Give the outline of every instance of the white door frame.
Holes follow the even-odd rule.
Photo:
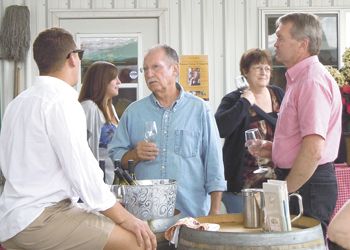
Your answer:
[[[48,11],[48,27],[60,27],[61,20],[70,19],[109,19],[107,18],[116,19],[122,19],[149,18],[154,18],[158,20],[158,39],[159,43],[166,43],[166,39],[167,23],[166,21],[167,9],[126,9],[108,10],[104,9],[86,10],[72,10],[52,9]],[[139,70],[139,87],[137,91],[137,98],[143,97],[145,95],[143,74]],[[139,63],[143,63],[140,60]]]
[[[121,18],[125,19],[130,18],[157,18],[159,25],[158,29],[159,31],[159,43],[167,43],[166,39],[167,23],[166,21],[167,9],[122,9],[112,10],[98,9],[92,10],[72,10],[50,9],[48,16],[48,27],[60,27],[60,19],[77,19],[92,18],[96,19],[113,18]]]

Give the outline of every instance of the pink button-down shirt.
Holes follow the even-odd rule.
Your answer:
[[[280,110],[279,117],[277,122],[272,150],[272,158],[275,164],[281,168],[291,168],[297,156],[300,149],[303,137],[314,134],[319,135],[325,139],[325,147],[319,164],[322,164],[333,161],[337,158],[341,132],[341,120],[342,108],[340,90],[333,78],[319,61],[317,56],[312,56],[307,58],[295,65],[286,71],[287,85],[286,92]]]

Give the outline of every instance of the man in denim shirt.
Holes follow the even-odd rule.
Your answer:
[[[131,104],[126,110],[122,116],[114,137],[109,146],[109,153],[112,159],[121,159],[123,168],[127,168],[128,159],[132,159],[137,163],[135,174],[137,179],[175,179],[177,183],[177,195],[176,208],[180,210],[183,215],[195,217],[211,214],[218,214],[220,210],[222,191],[226,191],[226,183],[224,176],[221,143],[214,117],[203,100],[185,92],[181,86],[176,80],[179,74],[179,60],[176,51],[167,45],[159,45],[149,50],[144,59],[144,75],[146,83],[152,94]],[[155,121],[157,128],[157,133],[154,141],[146,141],[144,126],[146,121]]]

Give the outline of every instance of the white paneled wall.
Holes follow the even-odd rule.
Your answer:
[[[320,8],[341,9],[341,52],[349,45],[350,29],[345,27],[345,22],[350,22],[350,0],[344,0],[16,0],[0,0],[0,23],[6,7],[15,4],[28,6],[31,13],[31,30],[32,42],[40,31],[48,27],[51,22],[52,11],[60,10],[75,11],[108,10],[126,11],[141,10],[145,11],[149,10],[162,9],[166,10],[164,22],[160,24],[165,30],[159,40],[167,43],[173,47],[181,54],[207,54],[209,59],[210,105],[215,110],[219,104],[223,95],[228,92],[233,90],[233,79],[239,72],[239,60],[242,53],[247,49],[259,46],[261,31],[259,27],[259,8],[267,8],[289,10],[307,10]],[[2,114],[7,104],[13,99],[13,63],[8,61],[0,60],[1,108]],[[33,61],[31,52],[29,52],[28,59],[21,67],[20,85],[22,90],[30,86],[33,78],[37,73],[36,65]]]

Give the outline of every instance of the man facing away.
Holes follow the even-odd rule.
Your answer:
[[[40,33],[33,44],[33,54],[40,73],[33,86],[23,92],[10,103],[4,116],[0,139],[0,166],[6,180],[3,192],[0,197],[0,240],[7,249],[75,249],[90,250],[129,249],[156,249],[156,239],[146,223],[134,217],[119,204],[103,180],[103,174],[87,143],[86,136],[86,124],[84,112],[77,98],[77,92],[72,88],[77,82],[83,51],[77,49],[71,34],[61,28],[51,28]],[[88,212],[75,206],[79,196],[88,208],[97,213]]]
[[[270,156],[272,148],[272,159],[277,166],[276,173],[279,179],[286,179],[288,192],[297,192],[301,194],[303,199],[304,215],[318,219],[321,223],[324,234],[336,203],[337,197],[337,184],[333,162],[337,157],[341,133],[341,116],[342,108],[340,92],[336,82],[320,62],[317,56],[320,50],[322,34],[320,21],[315,15],[303,13],[289,13],[277,19],[277,40],[275,44],[276,52],[276,59],[287,67],[286,77],[287,81],[286,91],[280,111],[273,143],[269,142],[265,143],[262,150],[249,149],[253,155]],[[296,201],[292,200],[290,206],[292,214],[298,214]]]
[[[158,45],[148,51],[145,57],[143,66],[145,81],[152,94],[130,105],[123,114],[114,137],[109,148],[109,152],[112,159],[121,159],[123,167],[127,169],[127,161],[132,158],[137,164],[135,171],[137,179],[175,179],[177,183],[177,191],[176,208],[180,210],[184,216],[196,217],[211,214],[218,214],[220,211],[222,191],[226,190],[226,182],[224,178],[221,145],[217,127],[213,116],[204,101],[184,91],[180,84],[176,82],[179,72],[179,60],[176,51],[167,45]],[[154,141],[145,141],[144,125],[146,121],[155,121],[158,131]]]

